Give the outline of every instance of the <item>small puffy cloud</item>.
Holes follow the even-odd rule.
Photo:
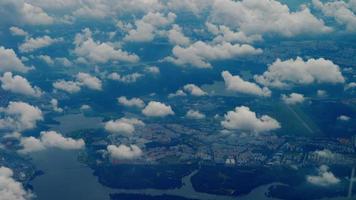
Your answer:
[[[49,65],[53,65],[54,63],[53,59],[49,56],[47,55],[39,55],[38,58]]]
[[[153,40],[159,32],[160,28],[169,25],[174,22],[176,16],[175,14],[170,12],[166,16],[163,14],[158,12],[154,13],[152,12],[147,13],[142,19],[138,20],[135,21],[135,24],[136,28],[134,29],[129,30],[127,34],[124,38],[123,40],[125,41],[134,42],[149,42]]]
[[[111,120],[105,123],[105,130],[109,132],[114,134],[131,135],[135,130],[135,126],[143,126],[145,125],[142,121],[135,118],[120,118],[122,119],[112,120]]]
[[[288,95],[283,94],[281,95],[281,99],[282,99],[284,103],[291,105],[292,105],[304,102],[305,99],[303,94],[296,93],[292,93]]]
[[[79,72],[76,76],[76,78],[78,82],[79,85],[82,85],[90,89],[97,90],[102,90],[102,84],[101,80],[96,77],[92,76],[89,74],[81,72]]]
[[[262,49],[257,49],[250,45],[246,44],[241,45],[239,44],[233,44],[226,42],[219,44],[212,45],[201,41],[197,41],[187,47],[175,46],[172,51],[173,57],[166,57],[165,60],[181,66],[188,65],[199,68],[211,68],[210,61],[219,60],[230,59],[236,57],[251,55],[254,55],[262,53]]]
[[[347,84],[346,84],[344,88],[346,90],[348,90],[356,88],[356,82],[351,82]]]
[[[169,30],[167,34],[169,42],[174,45],[187,46],[190,44],[190,39],[183,34],[182,29],[179,25],[174,24],[171,30]]]
[[[180,89],[178,90],[174,93],[170,93],[168,96],[168,98],[171,98],[181,96],[187,96],[187,94],[182,90]]]
[[[164,117],[169,115],[173,115],[175,114],[171,107],[172,106],[166,105],[163,103],[155,101],[150,101],[146,107],[142,110],[142,112],[145,116],[154,117]]]
[[[125,83],[127,84],[136,82],[137,80],[143,76],[143,75],[139,73],[135,73],[137,72],[131,74],[125,75],[123,76],[115,72],[114,72],[110,74],[109,74],[107,78],[111,80],[119,81],[120,82]]]
[[[331,158],[335,157],[335,154],[329,150],[328,149],[324,149],[322,150],[318,150],[313,152],[314,154],[320,157],[325,158]]]
[[[12,35],[17,36],[28,36],[28,33],[22,29],[18,27],[13,26],[9,28],[10,31]]]
[[[32,52],[38,49],[46,47],[52,45],[52,44],[63,40],[61,39],[54,39],[47,35],[42,37],[32,38],[26,39],[24,43],[19,46],[19,50],[24,53],[27,53]]]
[[[4,113],[4,117],[0,119],[0,129],[8,129],[18,131],[22,131],[30,129],[36,127],[36,123],[43,120],[43,118],[42,111],[37,107],[31,105],[24,102],[10,102],[7,107],[0,107],[0,113]]]
[[[256,113],[250,110],[251,109],[245,106],[240,106],[242,107],[236,107],[235,110],[227,112],[228,113],[224,116],[224,120],[220,123],[225,129],[232,130],[238,130],[246,132],[255,133],[266,132],[278,129],[281,127],[279,122],[273,118],[267,115],[263,115],[260,117],[256,116]]]
[[[9,168],[2,166],[0,168],[0,196],[2,200],[23,200],[32,199],[34,196],[30,191],[26,191],[22,184],[14,179],[13,176],[13,171]]]
[[[339,66],[335,64],[331,61],[323,58],[315,59],[309,59],[306,61],[299,57],[295,59],[291,59],[283,61],[278,59],[268,67],[268,70],[261,75],[255,75],[255,80],[259,83],[267,86],[279,88],[283,88],[290,87],[294,85],[306,85],[314,83],[332,83],[330,84],[344,83],[345,80],[340,70]]]
[[[59,113],[63,112],[63,109],[58,106],[58,100],[56,99],[51,99],[50,103],[52,107],[52,108],[55,112],[59,112]]]
[[[0,61],[1,59],[0,66],[0,72],[3,71],[16,71],[25,73],[30,70],[30,68],[25,66],[22,62],[17,56],[13,49],[7,49],[2,46],[0,46]]]
[[[309,183],[320,186],[324,186],[324,187],[337,184],[340,182],[340,179],[339,179],[330,171],[328,166],[324,165],[323,165],[319,167],[318,171],[318,175],[308,175],[306,178]]]
[[[193,84],[186,84],[183,88],[185,92],[186,92],[194,96],[203,96],[208,94],[199,87]]]
[[[144,101],[139,98],[135,98],[127,99],[127,97],[123,96],[119,97],[118,100],[119,104],[129,107],[134,107],[143,108],[145,105]]]
[[[320,97],[327,97],[328,95],[326,91],[324,90],[317,90],[317,96]]]
[[[14,75],[10,72],[5,72],[1,78],[0,76],[1,85],[2,89],[15,93],[29,96],[38,97],[42,95],[42,91],[37,87],[32,87],[31,85],[26,78],[23,77],[18,75]]]
[[[70,93],[76,93],[80,91],[81,90],[80,85],[76,82],[70,81],[61,80],[54,82],[53,85],[54,88],[60,90]]]
[[[262,88],[256,84],[254,83],[243,80],[240,76],[236,75],[235,76],[231,75],[231,73],[227,71],[223,71],[222,74],[221,74],[224,80],[226,88],[231,91],[247,94],[252,95],[268,97],[271,96],[271,91],[266,87]]]
[[[145,70],[147,72],[153,74],[159,74],[160,73],[160,69],[158,67],[154,66],[148,66],[150,67],[146,67]]]
[[[59,133],[58,133],[54,131],[42,131],[39,139],[32,137],[27,137],[21,138],[20,144],[22,145],[23,149],[19,150],[20,153],[27,153],[44,150],[44,149],[49,148],[57,148],[67,150],[74,150],[81,149],[85,147],[85,143],[83,139],[79,139],[77,140],[70,138],[65,137]]]
[[[292,12],[287,6],[276,0],[243,0],[241,1],[225,0],[214,1],[214,2],[210,16],[211,21],[220,24],[227,26],[233,29],[237,29],[242,32],[248,35],[253,35],[257,34],[261,35],[266,34],[274,34],[289,37],[306,34],[317,34],[328,33],[332,31],[332,28],[326,26],[323,21],[315,17],[306,6],[303,7],[299,10]]]
[[[194,110],[190,110],[186,113],[186,117],[190,119],[196,119],[200,120],[198,119],[203,119],[205,118],[205,114],[202,113],[198,111]]]
[[[78,33],[75,38],[74,42],[75,46],[74,53],[78,56],[83,57],[95,63],[106,63],[110,61],[118,61],[129,62],[134,63],[139,61],[139,57],[135,54],[131,54],[120,49],[116,49],[108,43],[102,42],[104,43],[94,41],[92,37],[92,33],[90,29],[87,28],[82,30],[82,33]]]
[[[343,121],[349,121],[351,118],[349,116],[343,115],[341,115],[337,117],[338,120]]]
[[[55,58],[55,61],[61,65],[65,67],[69,67],[73,65],[73,63],[71,61],[64,57],[58,57],[60,58]]]
[[[129,160],[136,159],[142,156],[143,153],[141,149],[136,145],[131,145],[127,146],[122,144],[118,146],[114,145],[111,145],[107,146],[107,150],[109,154],[112,159],[125,160]]]
[[[91,106],[90,106],[86,104],[85,104],[81,106],[80,109],[81,110],[87,110],[91,109]]]
[[[356,32],[356,16],[355,1],[350,1],[348,2],[337,0],[331,2],[327,2],[323,3],[322,1],[318,0],[312,0],[312,2],[315,8],[319,9],[325,16],[332,17],[336,20],[337,23],[341,24],[346,26],[346,30],[350,32]]]

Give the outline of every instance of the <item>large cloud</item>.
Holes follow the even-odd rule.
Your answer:
[[[109,154],[112,159],[126,160],[130,160],[139,158],[142,154],[142,150],[136,145],[131,145],[127,146],[122,144],[118,146],[113,145],[109,145],[107,148],[107,150]]]
[[[295,85],[306,85],[314,83],[329,83],[333,84],[340,83],[344,83],[345,80],[340,70],[339,66],[335,64],[331,61],[323,58],[315,59],[309,59],[306,61],[299,57],[295,59],[291,59],[283,61],[278,59],[268,67],[268,70],[261,75],[256,75],[255,80],[259,83],[268,86],[279,88],[284,88],[289,87]]]
[[[322,165],[318,170],[318,175],[308,175],[307,177],[307,181],[312,184],[320,186],[328,186],[337,184],[341,181],[330,171],[329,172],[329,167],[325,165]]]
[[[268,97],[271,96],[271,91],[266,87],[262,88],[257,85],[257,84],[243,80],[239,75],[232,76],[230,72],[226,71],[223,71],[221,74],[224,80],[226,88],[231,91],[247,94],[252,95]]]
[[[218,44],[214,44],[216,45],[206,43],[201,41],[198,41],[185,48],[180,46],[175,46],[172,51],[173,57],[166,57],[165,60],[173,63],[177,65],[190,65],[194,67],[203,68],[210,68],[211,66],[210,61],[228,59],[235,57],[258,54],[262,53],[262,49],[257,49],[249,45],[245,44],[242,45],[238,44],[233,44],[225,42]]]
[[[82,139],[75,140],[75,139],[65,137],[61,135],[61,134],[54,131],[42,131],[40,135],[41,135],[39,139],[32,137],[27,137],[21,138],[20,145],[24,148],[19,151],[21,153],[27,153],[44,150],[44,149],[49,148],[56,148],[68,150],[73,150],[80,149],[84,148],[85,144],[84,140]]]
[[[1,59],[0,66],[0,72],[3,71],[16,71],[25,73],[30,70],[30,68],[25,66],[22,62],[17,56],[15,52],[11,49],[6,49],[5,47],[1,46],[0,47],[0,61]]]
[[[168,115],[173,115],[175,114],[171,107],[171,106],[168,105],[168,106],[163,103],[155,101],[150,101],[148,104],[142,111],[143,114],[150,117],[164,117]]]
[[[24,102],[10,102],[7,107],[0,107],[0,113],[4,113],[5,116],[2,118],[0,118],[0,129],[8,129],[17,131],[21,131],[31,129],[35,127],[37,122],[43,120],[43,118],[42,111],[37,107],[31,105]]]
[[[82,33],[78,33],[75,38],[74,42],[75,46],[74,52],[75,52],[77,56],[83,57],[94,63],[105,63],[109,61],[113,61],[134,62],[138,62],[139,58],[136,54],[130,54],[120,49],[116,49],[108,43],[102,42],[104,43],[94,41],[92,37],[92,32],[87,28],[82,30]]]
[[[1,85],[2,89],[16,93],[31,96],[38,97],[42,95],[41,89],[35,86],[33,88],[26,78],[23,77],[18,75],[13,76],[11,72],[6,72],[1,78],[0,76]]]
[[[252,111],[247,107],[246,106],[242,106],[240,107],[236,107],[234,111],[230,111],[225,115],[225,119],[221,122],[221,125],[225,128],[231,130],[239,130],[245,132],[256,133],[272,131],[273,130],[278,129],[281,127],[279,122],[273,118],[267,115],[263,115],[260,117],[256,116],[256,113]]]
[[[326,26],[323,21],[313,16],[308,8],[304,7],[300,11],[291,12],[287,6],[275,0],[244,0],[240,1],[224,0],[216,0],[213,6],[211,16],[210,15],[212,21],[217,23],[226,25],[234,29],[237,29],[248,35],[259,34],[266,34],[270,33],[289,37],[302,34],[317,34],[330,32],[332,29]]]
[[[135,131],[135,126],[143,126],[145,125],[142,121],[135,118],[120,118],[122,119],[112,120],[111,120],[105,123],[105,130],[111,133],[117,134],[130,135]]]
[[[35,196],[30,192],[25,190],[21,183],[17,181],[13,178],[13,171],[9,168],[1,166],[0,169],[0,199],[3,200],[28,200],[33,198]]]

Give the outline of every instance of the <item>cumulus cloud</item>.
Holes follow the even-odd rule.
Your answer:
[[[10,31],[12,35],[17,36],[28,36],[28,33],[22,29],[18,27],[13,26],[9,28]]]
[[[39,55],[38,58],[49,65],[53,65],[54,63],[53,59],[49,56],[47,55]]]
[[[242,107],[236,107],[235,110],[227,112],[228,113],[224,116],[224,120],[220,123],[225,129],[234,130],[239,130],[245,132],[255,133],[256,134],[262,132],[266,132],[278,129],[281,127],[279,122],[273,118],[267,115],[263,115],[260,117],[256,116],[256,113],[250,110],[251,109],[245,106],[240,106]]]
[[[123,40],[125,41],[134,42],[149,42],[153,40],[160,31],[160,28],[172,24],[175,20],[176,16],[175,14],[170,12],[166,15],[163,14],[158,12],[152,13],[154,12],[149,12],[149,13],[142,17],[142,19],[138,20],[135,21],[135,28],[128,31],[127,35],[125,36]]]
[[[174,63],[174,64],[183,66],[188,65],[199,68],[211,68],[210,61],[228,59],[241,56],[254,55],[262,53],[262,49],[257,49],[250,45],[246,44],[233,44],[226,42],[221,43],[216,45],[206,43],[202,41],[198,41],[186,47],[175,46],[172,51],[173,56],[164,58],[164,60]]]
[[[42,95],[42,91],[37,86],[33,87],[31,85],[26,78],[23,77],[18,75],[14,75],[10,72],[5,72],[1,78],[0,76],[1,86],[3,90],[9,91],[14,93],[21,94],[29,96],[38,97]]]
[[[348,116],[344,115],[340,115],[340,117],[339,115],[337,119],[341,121],[349,121],[351,118]]]
[[[248,35],[261,34],[275,34],[288,37],[304,34],[317,34],[330,32],[332,29],[326,26],[322,20],[316,18],[307,7],[303,7],[299,10],[293,12],[285,5],[275,0],[244,0],[240,1],[226,0],[218,0],[214,2],[211,15],[211,21],[216,23],[225,25],[243,32]]]
[[[54,99],[51,99],[50,103],[52,107],[52,108],[55,112],[59,112],[59,113],[63,112],[63,109],[58,106],[58,100],[53,98]]]
[[[119,104],[129,107],[135,107],[142,108],[146,105],[145,104],[140,98],[134,98],[128,99],[127,97],[123,96],[119,97],[118,100]]]
[[[76,78],[78,82],[78,84],[86,87],[90,89],[97,90],[102,90],[102,84],[101,80],[96,77],[92,76],[89,74],[81,72],[79,72],[76,76]]]
[[[164,117],[169,115],[173,115],[175,114],[171,107],[172,106],[166,105],[163,103],[155,101],[150,101],[146,107],[142,110],[142,112],[145,116],[154,117]]]
[[[331,158],[335,157],[335,154],[329,150],[328,149],[324,149],[322,150],[318,150],[313,152],[314,154],[320,157],[327,158]]]
[[[268,97],[271,96],[271,91],[266,87],[262,88],[256,84],[251,82],[246,81],[241,78],[237,75],[233,76],[230,72],[226,71],[223,71],[221,74],[224,80],[226,88],[231,91],[247,94],[252,95]]]
[[[31,105],[24,102],[10,102],[7,107],[0,107],[0,114],[3,113],[4,117],[0,119],[0,129],[8,129],[18,131],[22,131],[30,129],[36,127],[36,123],[43,120],[43,118],[42,111],[37,107]]]
[[[318,175],[308,175],[306,178],[309,183],[320,186],[328,186],[337,184],[341,181],[329,170],[329,167],[325,165],[323,165],[319,167],[318,171]]]
[[[22,184],[14,179],[13,176],[13,171],[9,168],[2,166],[0,168],[0,196],[2,200],[24,200],[31,199],[35,196],[29,191],[26,191]]]
[[[0,71],[16,71],[20,72],[25,73],[30,70],[30,68],[25,66],[22,62],[17,56],[13,49],[7,49],[2,46],[0,46],[0,61],[1,59],[0,66]]]
[[[185,92],[186,92],[194,96],[203,96],[208,94],[199,87],[193,84],[186,84],[183,88]]]
[[[71,81],[60,80],[55,82],[54,81],[53,86],[54,88],[60,90],[70,93],[76,93],[80,91],[81,90],[80,86],[77,82]]]
[[[112,73],[107,76],[108,80],[109,79],[117,81],[128,84],[130,83],[134,83],[135,82],[144,75],[141,74],[136,72],[131,74],[125,75],[123,75],[123,76],[115,72]]]
[[[180,96],[187,96],[187,94],[182,90],[180,89],[178,90],[174,93],[170,93],[168,96],[168,98],[172,98]]]
[[[131,145],[127,146],[122,144],[118,146],[114,145],[111,145],[107,146],[107,150],[109,154],[112,159],[127,160],[137,159],[137,158],[141,157],[143,153],[141,149],[136,145]]]
[[[67,150],[75,150],[84,148],[85,144],[84,140],[83,139],[79,139],[75,140],[75,139],[65,137],[59,133],[54,131],[43,131],[40,133],[40,137],[39,139],[32,137],[27,137],[21,138],[20,144],[21,144],[23,148],[18,152],[23,153],[27,153],[44,150],[44,149],[49,148],[57,148]]]
[[[315,8],[319,9],[325,16],[332,17],[336,20],[337,23],[341,24],[346,26],[346,30],[350,32],[356,32],[356,17],[355,12],[356,14],[356,9],[352,10],[354,7],[355,1],[351,1],[347,2],[338,0],[335,0],[331,2],[326,2],[324,3],[319,0],[312,0],[312,2]]]
[[[109,132],[114,134],[131,135],[135,130],[135,126],[143,126],[145,125],[142,121],[135,118],[122,118],[115,120],[111,120],[105,123],[105,130]]]
[[[27,53],[32,52],[38,49],[50,46],[51,45],[54,43],[62,41],[62,39],[60,38],[54,39],[49,36],[46,35],[42,37],[32,38],[26,39],[24,43],[23,43],[19,46],[19,50],[24,53]]]
[[[305,99],[303,94],[296,93],[292,93],[288,95],[282,94],[281,97],[284,102],[285,103],[291,105],[292,105],[304,102]]]
[[[174,45],[187,46],[190,44],[190,39],[183,34],[182,29],[179,25],[175,24],[174,24],[171,30],[167,31],[169,32],[167,33],[169,42]]]
[[[255,75],[255,80],[259,83],[267,86],[279,88],[283,88],[290,87],[294,85],[306,85],[314,83],[332,83],[330,84],[344,83],[345,80],[340,70],[339,66],[335,64],[331,61],[323,58],[315,59],[309,59],[306,61],[299,57],[295,59],[291,59],[283,61],[278,59],[268,67],[268,70],[261,75]]]
[[[160,69],[158,67],[154,66],[148,66],[150,67],[146,67],[145,70],[147,72],[155,75],[160,73]]]
[[[74,42],[75,46],[74,53],[78,56],[83,57],[88,60],[95,63],[106,63],[110,61],[117,61],[130,62],[134,63],[139,61],[139,57],[135,54],[131,54],[120,49],[116,49],[108,43],[102,42],[104,43],[94,41],[92,37],[92,33],[90,29],[86,28],[81,31],[83,32],[77,34]]]
[[[196,119],[200,120],[198,119],[203,119],[205,118],[205,114],[204,114],[199,111],[194,110],[190,110],[186,113],[186,117],[190,119]]]

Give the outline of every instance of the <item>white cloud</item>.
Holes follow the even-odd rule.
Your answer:
[[[299,57],[298,56],[295,60],[291,59],[284,61],[278,59],[268,67],[268,70],[261,75],[255,75],[255,80],[259,83],[268,86],[279,88],[283,88],[290,87],[294,85],[306,85],[314,83],[329,83],[333,84],[340,83],[344,83],[345,80],[340,70],[339,66],[335,64],[331,61],[323,58],[315,59],[309,59],[306,61]]]
[[[122,118],[115,120],[111,120],[105,123],[105,130],[111,133],[116,134],[131,135],[134,133],[136,125],[137,126],[143,126],[145,125],[142,121],[135,118]]]
[[[171,98],[181,96],[187,96],[187,94],[182,90],[180,89],[178,90],[174,93],[170,93],[168,96],[168,98]]]
[[[203,96],[208,94],[199,87],[193,84],[186,84],[183,88],[185,92],[186,92],[194,96]]]
[[[163,103],[154,101],[150,101],[146,107],[142,110],[142,112],[145,116],[154,117],[164,117],[169,115],[173,115],[175,114],[172,109],[171,106],[168,105],[168,106]]]
[[[54,82],[53,85],[54,88],[60,90],[70,93],[76,93],[80,91],[81,90],[80,85],[76,82],[70,81],[61,80]]]
[[[55,58],[56,63],[57,62],[65,67],[69,67],[73,65],[73,63],[71,61],[64,57],[58,57],[60,58]]]
[[[343,1],[335,0],[331,2],[326,2],[324,3],[319,0],[312,0],[314,7],[320,10],[321,10],[324,15],[329,17],[333,17],[338,23],[346,26],[346,30],[352,32],[356,32],[356,20],[355,9],[353,12],[352,9],[355,3],[351,1],[347,2]]]
[[[194,67],[201,68],[211,68],[209,61],[229,59],[241,56],[254,55],[262,53],[262,49],[255,49],[254,47],[247,44],[239,45],[241,44],[233,44],[225,42],[218,44],[213,45],[200,41],[198,41],[187,47],[175,46],[172,51],[173,57],[166,57],[165,60],[173,63],[177,65],[190,65]]]
[[[139,98],[135,98],[127,99],[127,97],[123,96],[122,96],[118,98],[118,102],[122,105],[129,107],[136,107],[141,108],[145,106],[145,103]]]
[[[281,127],[279,122],[273,118],[267,115],[262,115],[261,117],[257,117],[255,112],[251,111],[249,107],[244,106],[240,106],[242,107],[236,107],[234,111],[230,111],[224,116],[225,118],[221,123],[222,126],[227,129],[232,130],[239,130],[245,132],[258,133],[262,132],[266,132],[278,129]]]
[[[5,72],[1,78],[0,76],[1,85],[2,89],[7,90],[5,91],[10,91],[14,93],[21,94],[29,96],[38,97],[42,95],[42,91],[37,87],[32,87],[31,85],[26,78],[23,77],[18,75],[14,75],[10,72]]]
[[[122,76],[119,74],[115,72],[112,73],[108,75],[108,79],[114,80],[117,81],[128,84],[129,83],[133,83],[137,81],[137,80],[143,76],[142,74],[138,73],[135,72],[135,73],[130,74]]]
[[[36,125],[37,121],[39,121],[43,120],[43,118],[42,111],[37,107],[31,105],[24,102],[10,102],[7,107],[0,107],[0,113],[4,113],[5,115],[4,117],[0,119],[0,129],[9,129],[17,131],[22,131],[34,128]]]
[[[186,117],[192,119],[196,119],[200,120],[198,119],[203,119],[205,118],[205,114],[202,113],[198,111],[194,110],[190,110],[186,113]]]
[[[166,16],[163,14],[158,12],[154,13],[153,12],[149,12],[149,13],[142,17],[142,19],[138,20],[135,21],[135,27],[137,28],[129,30],[127,34],[124,38],[123,40],[125,41],[134,42],[149,42],[153,40],[160,31],[160,28],[167,26],[171,24],[175,21],[176,16],[175,14],[170,12]]]
[[[25,200],[32,199],[34,196],[30,191],[26,191],[25,189],[20,182],[16,181],[13,177],[13,171],[9,168],[2,166],[0,168],[0,196],[2,200]]]
[[[313,152],[314,154],[320,157],[325,158],[332,158],[336,156],[334,153],[327,149],[322,149],[324,150],[318,150]]]
[[[136,145],[131,145],[127,146],[122,144],[118,146],[113,145],[109,145],[107,148],[107,150],[109,154],[112,159],[127,160],[137,159],[138,158],[142,156],[142,150]]]
[[[296,93],[292,93],[288,95],[282,94],[281,97],[284,102],[285,103],[291,105],[292,105],[304,102],[305,99],[303,94]]]
[[[43,61],[49,65],[53,65],[54,63],[53,59],[49,56],[47,55],[39,55],[38,58]]]
[[[175,24],[174,24],[171,30],[169,30],[167,34],[168,34],[168,39],[170,43],[174,45],[187,46],[190,44],[190,39],[183,34],[182,29],[179,25]]]
[[[351,118],[348,116],[344,115],[340,115],[337,119],[341,121],[349,121]]]
[[[9,28],[10,31],[12,35],[17,36],[28,36],[28,33],[22,29],[18,27],[13,26]]]
[[[58,106],[58,100],[53,98],[54,99],[51,99],[50,103],[52,107],[55,112],[59,112],[59,113],[63,112],[63,109]]]
[[[212,22],[225,25],[243,32],[248,35],[261,34],[275,34],[288,37],[304,34],[314,34],[327,33],[333,30],[329,27],[325,26],[324,22],[314,16],[306,6],[302,7],[299,11],[291,12],[287,6],[275,0],[244,0],[240,1],[224,0],[215,0],[210,17],[211,17]]]
[[[38,49],[50,46],[51,45],[54,43],[62,41],[62,39],[54,39],[49,36],[46,35],[42,37],[32,38],[26,39],[24,43],[23,43],[19,46],[19,50],[24,53],[27,53],[32,52]]]
[[[0,46],[0,61],[1,59],[0,66],[0,71],[16,71],[25,73],[30,70],[30,68],[25,66],[22,62],[17,56],[15,52],[11,49],[7,49],[2,46]]]
[[[224,80],[226,88],[231,91],[247,94],[252,95],[268,97],[271,96],[271,91],[266,87],[262,88],[256,84],[251,82],[246,81],[241,78],[238,75],[232,76],[230,72],[226,71],[223,71],[221,74]]]
[[[147,72],[155,75],[160,73],[160,69],[158,67],[154,66],[148,66],[150,67],[146,67],[145,70]]]
[[[97,90],[102,90],[102,84],[101,80],[94,76],[92,76],[89,74],[81,72],[79,72],[76,76],[76,78],[78,82],[79,85],[82,85],[90,89]]]
[[[88,59],[92,62],[97,63],[105,63],[111,61],[117,61],[130,62],[134,63],[139,61],[139,57],[135,54],[131,54],[120,49],[116,49],[108,43],[102,42],[104,43],[94,41],[92,37],[92,32],[87,28],[82,30],[82,33],[77,34],[74,41],[75,47],[74,51],[76,55]]]
[[[326,91],[324,90],[317,90],[317,96],[320,97],[327,97],[328,95]]]
[[[85,143],[83,139],[77,139],[77,140],[70,138],[65,137],[61,135],[61,134],[54,131],[42,131],[39,139],[32,137],[27,137],[21,138],[20,144],[23,146],[23,149],[19,150],[20,153],[27,153],[44,150],[44,149],[49,148],[57,148],[67,150],[74,150],[81,149],[85,147]]]
[[[330,171],[329,172],[329,167],[325,165],[323,165],[319,167],[318,171],[318,175],[308,175],[307,177],[307,181],[312,184],[320,186],[328,186],[337,184],[341,181]]]

